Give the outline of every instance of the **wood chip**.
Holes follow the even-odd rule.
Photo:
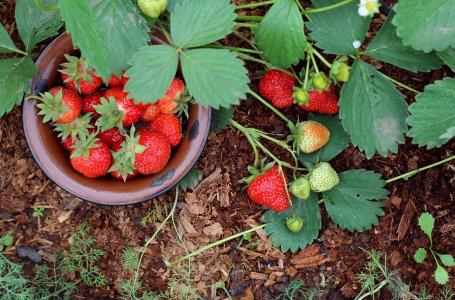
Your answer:
[[[324,256],[320,253],[320,249],[318,245],[311,245],[298,253],[297,255],[293,256],[290,260],[291,264],[293,264],[295,268],[299,269],[302,268],[313,268],[318,266],[326,262],[328,260],[324,258]]]
[[[232,298],[235,300],[253,300],[255,299],[251,287],[248,287],[244,292],[242,295],[236,296]]]
[[[414,213],[414,205],[411,199],[409,198],[404,209],[399,225],[397,229],[397,240],[399,241],[404,238],[409,228],[412,217],[413,219]]]
[[[185,216],[181,216],[179,220],[179,221],[182,225],[186,232],[191,234],[197,233],[197,232],[192,225]]]
[[[268,278],[264,285],[265,286],[270,286],[276,283],[277,274],[274,271]]]
[[[61,223],[62,223],[69,219],[69,218],[72,213],[72,211],[67,211],[69,212],[65,212],[61,214],[58,218],[58,222]]]
[[[296,270],[293,266],[289,266],[286,270],[286,274],[292,277],[294,277],[297,273],[298,272],[297,269]]]
[[[269,276],[268,274],[253,272],[251,272],[249,276],[251,279],[256,280],[266,280],[270,277]]]
[[[394,250],[389,257],[390,263],[392,267],[396,267],[402,260],[402,257],[399,251],[395,250]]]
[[[220,223],[217,222],[213,224],[204,228],[203,229],[203,233],[208,236],[214,236],[219,235],[223,233],[223,228]]]

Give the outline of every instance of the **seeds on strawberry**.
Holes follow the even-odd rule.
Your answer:
[[[284,72],[277,70],[270,70],[265,72],[263,76],[258,85],[258,89],[261,96],[262,96],[267,100],[271,102],[275,106],[279,108],[286,108],[291,107],[294,101],[293,91],[296,81],[294,77]]]
[[[184,105],[187,100],[186,98],[184,102],[181,98],[185,90],[185,85],[182,80],[178,78],[174,78],[162,99],[158,100],[156,104],[159,110],[164,114],[169,114],[178,113],[178,109],[179,110],[185,109],[185,105]]]
[[[182,138],[182,134],[180,120],[176,115],[161,114],[156,118],[152,121],[148,127],[150,131],[162,134],[165,138],[166,137],[172,147],[176,146],[181,143]]]
[[[304,225],[304,221],[301,217],[297,216],[293,216],[286,219],[286,225],[289,230],[294,233],[297,233],[301,231]]]
[[[141,120],[146,122],[150,122],[157,118],[161,113],[157,105],[155,104],[150,103],[145,105],[144,104],[143,112],[142,110]]]
[[[139,7],[143,13],[151,18],[157,18],[166,8],[167,4],[167,0],[138,0],[137,3]]]
[[[310,187],[310,185],[308,179],[304,177],[301,177],[291,183],[290,188],[291,193],[296,197],[300,199],[305,200],[309,198],[311,192]]]
[[[114,144],[118,144],[124,141],[125,140],[125,136],[120,132],[119,128],[115,127],[104,131],[100,131],[98,135],[98,136],[108,147],[112,147]]]
[[[61,87],[57,86],[57,87],[52,88],[47,92],[40,94],[41,95],[35,98],[41,101],[37,106],[41,111],[37,114],[44,115],[43,122],[70,123],[76,119],[80,114],[82,109],[83,101],[81,97],[75,92],[71,90]]]
[[[99,91],[95,92],[91,94],[85,95],[83,97],[84,104],[83,105],[83,112],[86,113],[92,113],[94,118],[95,119],[99,118],[100,115],[95,111],[94,105],[98,105],[101,104],[101,98],[104,94]]]
[[[316,90],[312,90],[308,91],[309,97],[307,105],[300,105],[305,110],[311,112],[317,112],[325,114],[336,114],[339,108],[338,105],[338,98],[335,93],[333,84],[330,84],[329,88],[320,92]]]
[[[122,69],[122,74],[121,76],[117,76],[117,75],[113,73],[110,78],[107,85],[111,88],[116,87],[122,87],[125,85],[126,81],[125,77],[124,76],[125,71],[123,70]]]
[[[82,136],[80,140],[77,141],[71,153],[70,162],[74,169],[89,178],[93,178],[105,175],[107,172],[111,164],[111,154],[109,149],[103,142],[96,138],[94,133],[87,137]]]
[[[338,185],[339,181],[338,175],[328,162],[321,162],[313,167],[308,176],[311,190],[318,192],[322,192],[327,191]]]
[[[60,71],[63,83],[68,88],[76,92],[83,94],[90,94],[96,91],[100,87],[102,83],[102,79],[94,74],[94,69],[90,69],[86,61],[76,57],[65,54],[65,58],[68,59],[66,63],[61,64],[62,68]]]
[[[321,148],[329,141],[330,137],[330,131],[322,124],[318,122],[309,120],[311,121],[304,121],[296,125],[295,129],[293,131],[294,140],[299,149],[304,153],[311,153]]]
[[[144,175],[153,174],[157,173],[163,170],[167,164],[170,158],[171,151],[171,147],[167,139],[163,135],[156,133],[148,131],[142,131],[139,136],[138,144],[147,147],[142,153],[138,153],[135,157],[135,161],[134,165],[139,172]]]
[[[254,177],[249,185],[247,192],[250,199],[258,204],[263,205],[275,211],[282,212],[288,209],[290,196],[286,190],[286,186],[288,183],[287,176],[282,169],[283,175],[279,170],[279,166],[275,165],[259,175]]]

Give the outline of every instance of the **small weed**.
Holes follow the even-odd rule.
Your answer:
[[[21,299],[32,299],[32,291],[29,283],[22,275],[22,265],[14,263],[10,261],[0,253],[0,289],[1,291],[0,296],[0,300]]]
[[[443,266],[450,267],[455,266],[455,262],[453,256],[449,254],[445,254],[439,253],[433,250],[433,245],[432,232],[434,227],[435,219],[430,213],[427,212],[422,214],[419,218],[419,225],[422,231],[428,236],[430,243],[429,249],[421,248],[417,249],[414,255],[414,258],[417,263],[422,263],[425,259],[428,252],[431,254],[436,264],[436,268],[434,274],[435,279],[437,283],[443,285],[447,283],[449,279],[449,274]],[[441,261],[442,265],[438,262]]]
[[[451,300],[455,299],[455,291],[448,287],[444,287],[440,292],[440,295],[437,297],[435,297],[435,300]]]
[[[123,268],[127,271],[135,271],[139,265],[139,253],[136,251],[131,247],[128,247],[123,250],[122,257],[122,264]]]
[[[44,207],[36,206],[38,207],[34,207],[33,210],[32,216],[36,218],[39,218],[44,216],[45,207],[44,209]]]
[[[150,224],[154,223],[158,221],[158,213],[156,207],[151,211],[151,212],[142,218],[141,218],[140,222],[139,222],[141,226],[145,227],[149,224]]]
[[[3,250],[5,246],[7,247],[12,245],[13,244],[13,240],[12,231],[8,231],[4,236],[0,237],[0,251],[4,251]]]
[[[324,291],[319,289],[313,288],[310,289],[306,287],[304,282],[302,279],[296,278],[298,279],[294,279],[288,283],[285,289],[286,290],[275,299],[280,300],[291,300],[299,298],[310,300],[315,299],[316,296],[321,295]]]

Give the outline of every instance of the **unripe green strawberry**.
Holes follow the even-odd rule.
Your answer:
[[[307,178],[303,177],[298,178],[298,179],[291,183],[290,188],[291,193],[296,197],[300,199],[305,200],[309,198],[310,194],[310,184]]]
[[[330,133],[328,129],[322,124],[318,122],[314,121],[304,121],[296,125],[293,131],[294,141],[298,148],[304,153],[311,153],[323,147],[327,143],[330,138]]]
[[[312,79],[312,84],[314,88],[320,91],[325,90],[327,89],[329,85],[329,81],[325,75],[324,73],[321,72],[313,74]]]
[[[329,163],[325,162],[322,162],[314,166],[314,168],[310,171],[309,176],[309,181],[311,190],[318,192],[322,192],[327,191],[339,184],[339,178],[337,172],[333,169]]]
[[[309,93],[306,90],[302,89],[298,89],[294,91],[294,99],[297,104],[302,105],[302,104],[304,105],[308,104],[309,97]]]
[[[286,225],[289,230],[294,233],[296,233],[300,232],[303,227],[304,223],[304,221],[301,217],[297,216],[293,216],[291,217],[286,219]]]
[[[138,0],[138,5],[142,12],[146,15],[152,18],[156,18],[166,9],[167,5],[167,0]]]
[[[333,71],[334,78],[339,82],[345,82],[349,80],[350,67],[345,63],[339,61],[336,67],[336,70]],[[335,63],[332,65],[335,66]]]

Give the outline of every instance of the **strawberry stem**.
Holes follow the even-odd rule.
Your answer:
[[[266,61],[265,61],[261,59],[256,58],[243,53],[238,53],[238,56],[243,59],[252,61],[263,64],[264,65],[269,69],[274,69],[274,66]]]
[[[263,54],[263,51],[256,50],[244,48],[238,47],[234,47],[222,45],[209,45],[204,47],[205,48],[209,48],[222,49],[226,49],[235,51],[240,52],[250,53],[255,54],[259,54],[257,55]]]
[[[37,7],[44,11],[53,11],[59,9],[59,3],[57,2],[56,4],[48,6],[44,4],[43,4],[41,0],[35,0],[35,3]]]
[[[350,3],[354,1],[355,0],[345,0],[328,6],[318,8],[308,9],[304,11],[304,14],[309,14],[318,13],[334,9],[339,7]]]
[[[166,29],[163,24],[160,20],[158,20],[158,24],[161,32],[164,36],[166,40],[171,46],[176,47],[171,38],[169,33]]]
[[[234,27],[238,28],[242,27],[253,28],[257,28],[258,26],[257,24],[251,23],[242,23],[236,22],[238,23],[235,23]]]
[[[177,264],[185,260],[204,252],[214,247],[225,243],[231,240],[244,235],[258,230],[263,228],[268,224],[262,224],[255,227],[230,236],[221,240],[216,241],[212,243],[202,247],[191,253],[181,257],[171,262],[164,260],[165,265],[169,267]]]
[[[310,57],[313,64],[314,70],[315,68],[316,73],[319,73],[319,69],[315,59],[314,56],[313,51],[315,49],[311,46],[307,51],[307,52]]]
[[[313,52],[320,60],[321,61],[329,68],[333,67],[332,66],[316,49],[312,47],[311,46],[312,50],[312,54]]]
[[[235,20],[238,21],[251,21],[260,22],[265,17],[261,16],[256,16],[242,15],[238,15]]]
[[[270,109],[282,119],[287,123],[288,123],[292,122],[272,105],[265,100],[253,91],[249,89],[249,93],[252,95],[263,104]]]
[[[254,8],[262,6],[271,5],[275,3],[277,1],[275,0],[268,0],[270,1],[265,1],[261,2],[253,3],[242,5],[235,6],[235,10],[239,10],[246,9]]]
[[[306,61],[306,66],[305,77],[303,87],[304,90],[307,91],[307,87],[309,75],[310,59],[310,58],[308,55]]]
[[[422,171],[426,170],[445,163],[455,159],[455,155],[454,155],[442,160],[441,160],[437,162],[414,170],[398,176],[394,177],[390,179],[386,180],[386,183],[390,183],[397,180],[402,179],[407,179]]]
[[[382,76],[391,82],[401,87],[417,94],[421,93],[420,92],[400,82],[382,73],[378,71]]]

